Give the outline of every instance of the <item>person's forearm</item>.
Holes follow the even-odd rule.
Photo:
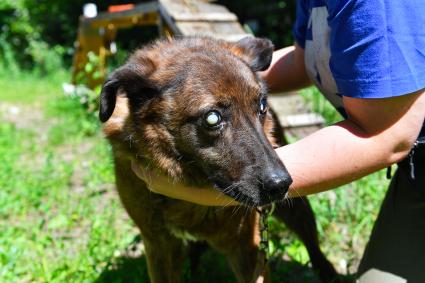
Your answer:
[[[361,99],[344,97],[343,101],[347,112],[350,118],[335,125],[324,128],[305,138],[293,144],[277,149],[277,153],[286,166],[294,182],[290,190],[290,196],[306,195],[334,188],[352,181],[402,160],[409,152],[419,133],[423,123],[425,114],[425,91],[421,90],[417,92],[403,96],[384,99]]]
[[[133,159],[131,166],[133,172],[141,179],[145,181],[149,189],[154,192],[160,194],[165,195],[169,197],[207,206],[227,206],[238,205],[238,202],[222,193],[210,187],[205,188],[193,187],[184,185],[179,182],[173,182],[166,176],[146,170],[143,170]]]
[[[396,149],[393,143],[389,143],[384,141],[386,137],[381,135],[369,136],[365,133],[353,123],[346,120],[335,125],[324,128],[305,138],[292,144],[277,149],[278,155],[284,162],[293,180],[289,193],[289,197],[294,197],[307,195],[335,188],[360,178],[390,165],[401,160],[408,153],[408,149]]]
[[[208,206],[230,206],[239,205],[239,203],[233,199],[218,191],[210,187],[202,188],[186,186],[172,185],[170,186],[167,196],[173,198],[183,200],[201,205]]]
[[[303,88],[312,85],[306,73],[304,59],[304,52],[302,48],[296,45],[277,50],[273,53],[273,57],[271,65],[268,70],[265,71],[260,74],[266,82],[271,93],[282,92],[286,92]]]

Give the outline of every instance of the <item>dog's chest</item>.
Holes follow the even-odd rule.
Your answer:
[[[221,224],[225,221],[225,211],[222,209],[195,205],[184,202],[180,202],[170,206],[163,212],[164,222],[168,230],[175,236],[179,238],[191,240],[200,239],[204,239],[213,234],[217,233],[217,226]]]
[[[207,207],[200,206],[181,201],[176,201],[172,200],[169,204],[166,209],[163,209],[163,215],[165,224],[170,231],[177,235],[191,234],[195,233],[200,227],[205,225],[212,218],[211,214],[215,213]]]
[[[191,233],[187,230],[181,227],[174,225],[167,225],[167,228],[170,233],[175,237],[184,240],[195,241],[199,239],[199,236],[195,235]]]

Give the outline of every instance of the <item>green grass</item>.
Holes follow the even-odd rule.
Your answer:
[[[23,72],[18,74],[10,74],[0,66],[0,76],[1,102],[10,102],[17,103],[15,102],[40,105],[48,100],[52,97],[58,96],[58,91],[60,94],[61,85],[67,78],[66,72],[62,69],[55,73],[48,76],[48,78],[35,75],[31,73],[27,73]],[[47,79],[49,83],[45,83]]]
[[[4,109],[11,107],[20,109],[19,119],[26,121],[24,125],[17,125],[11,114],[5,111],[0,116],[0,196],[0,276],[2,282],[93,282],[119,258],[119,251],[124,251],[137,233],[123,210],[113,189],[112,163],[109,148],[100,134],[98,123],[87,115],[77,102],[62,96],[57,78],[36,78],[24,74],[18,80],[2,77],[0,83],[8,91],[2,94],[1,103]],[[32,117],[44,116],[34,121]]]
[[[32,74],[9,75],[3,72],[0,78],[0,199],[0,282],[147,282],[147,276],[145,259],[139,255],[141,250],[137,231],[120,204],[114,189],[113,167],[109,147],[100,132],[100,126],[95,116],[87,114],[77,100],[62,96],[61,83],[68,79],[64,71],[42,78]],[[382,172],[380,172],[337,190],[310,197],[317,219],[323,249],[334,263],[342,270],[348,266],[348,271],[353,272],[365,245],[387,184]],[[313,279],[311,271],[305,265],[308,261],[305,249],[300,242],[279,223],[272,221],[273,245],[274,282],[307,282]],[[185,278],[203,282],[213,274],[216,282],[233,282],[223,258],[209,252],[204,256],[201,270],[196,274],[185,271]],[[329,121],[339,119],[317,93],[304,94]],[[283,257],[287,265],[281,262]]]

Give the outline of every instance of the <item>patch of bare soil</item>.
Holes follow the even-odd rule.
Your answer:
[[[46,119],[42,110],[40,107],[34,106],[15,104],[0,102],[0,117],[1,121],[13,124],[16,128],[21,129],[31,129],[36,131],[40,133],[47,132],[47,130],[55,121],[52,119]]]

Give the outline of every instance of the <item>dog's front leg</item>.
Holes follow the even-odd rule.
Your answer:
[[[234,273],[239,283],[264,283],[269,282],[269,272],[268,265],[264,262],[264,257],[259,251],[257,247],[253,247],[252,249],[249,249],[227,255],[227,258]]]
[[[265,263],[263,254],[259,250],[259,228],[258,223],[259,217],[255,210],[240,209],[235,211],[233,208],[222,209],[217,218],[221,222],[220,229],[216,231],[215,237],[211,237],[206,240],[212,247],[221,252],[226,256],[238,282],[241,283],[268,282],[268,267]]]
[[[158,238],[154,240],[144,240],[149,275],[152,283],[176,283],[181,282],[183,264],[184,260],[184,250],[182,241],[172,236],[168,237],[158,236]]]
[[[121,200],[125,208],[132,219],[140,229],[145,249],[150,279],[152,283],[176,283],[181,282],[182,269],[184,257],[185,256],[182,241],[171,234],[165,225],[162,216],[161,197],[150,192],[146,187],[145,183],[132,173],[129,161],[116,158],[115,161],[116,180],[118,192]]]

